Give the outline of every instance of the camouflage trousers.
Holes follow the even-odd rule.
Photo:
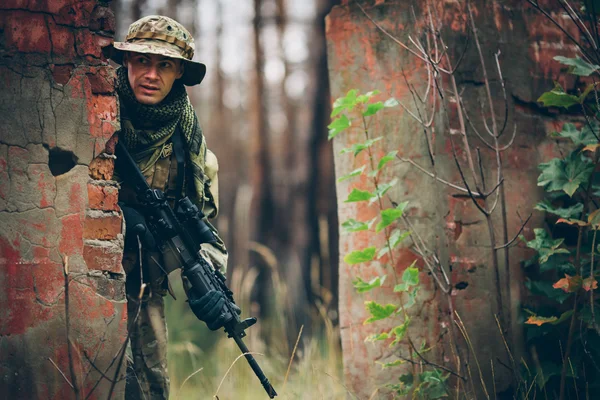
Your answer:
[[[128,326],[130,338],[131,358],[127,369],[126,400],[168,400],[170,383],[167,367],[167,346],[168,340],[164,304],[164,298],[169,291],[168,274],[178,267],[173,260],[166,259],[158,252],[142,252],[142,263],[139,262],[139,251],[125,250],[123,260],[123,266],[127,275],[126,282],[126,288],[128,303]],[[199,252],[202,257],[212,266],[220,269],[225,272],[227,261],[227,254],[210,245],[203,244]],[[186,292],[189,290],[189,283],[183,277],[183,286]],[[141,288],[142,283],[146,283],[146,287],[140,298]]]
[[[141,266],[134,254],[125,253],[123,261],[123,265],[127,275],[126,288],[127,294],[128,326],[130,339],[131,359],[128,360],[126,389],[125,400],[167,400],[169,396],[169,379],[167,367],[167,345],[168,341],[164,307],[164,297],[167,292],[166,288],[167,278],[164,274],[159,278],[148,279],[149,271]],[[141,286],[143,281],[147,285],[140,298]],[[144,256],[144,261],[148,261],[152,258]],[[157,257],[158,253],[151,256]]]

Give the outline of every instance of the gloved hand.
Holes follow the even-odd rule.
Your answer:
[[[196,299],[192,293],[190,293],[189,304],[196,317],[205,322],[210,330],[217,330],[224,326],[232,317],[227,313],[226,304],[229,301],[221,291],[211,290],[201,297]],[[233,308],[238,314],[242,311],[233,303]]]

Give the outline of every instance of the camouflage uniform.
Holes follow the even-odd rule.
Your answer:
[[[126,399],[168,399],[169,381],[167,370],[167,331],[164,312],[164,296],[169,292],[168,273],[179,267],[175,261],[155,251],[140,250],[130,239],[124,253],[123,264],[127,277],[128,316],[133,364],[128,367]],[[170,18],[159,16],[149,16],[136,21],[131,25],[125,42],[115,42],[110,57],[121,64],[123,52],[128,51],[163,55],[184,61],[184,74],[181,79],[185,85],[199,84],[207,71],[203,64],[191,61],[194,49],[193,38],[185,28]],[[206,148],[204,141],[202,150],[194,160],[186,163],[187,178],[182,191],[196,202],[205,215],[212,218],[217,215],[218,201],[218,164],[215,155]],[[171,140],[166,140],[137,162],[149,185],[153,188],[162,190],[172,202],[177,196],[177,163]],[[215,245],[202,244],[200,254],[215,267],[224,271],[227,263],[227,251],[219,238]],[[135,207],[137,194],[123,181],[119,201]],[[140,305],[139,295],[142,282],[147,284]],[[132,125],[122,114],[121,126]],[[114,178],[120,180],[118,170]]]

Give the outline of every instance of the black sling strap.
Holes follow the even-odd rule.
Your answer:
[[[172,136],[172,140],[174,149],[175,156],[177,161],[176,194],[176,201],[180,200],[183,196],[183,190],[185,179],[185,150],[183,140],[179,126],[177,126]]]

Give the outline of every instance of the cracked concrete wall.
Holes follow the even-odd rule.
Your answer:
[[[542,194],[537,186],[538,164],[558,155],[558,149],[548,135],[560,126],[558,116],[537,107],[536,98],[554,86],[552,80],[557,79],[568,89],[575,84],[552,58],[557,55],[573,57],[576,50],[557,27],[519,0],[473,0],[472,4],[489,75],[496,79],[493,54],[498,50],[508,88],[509,126],[516,122],[518,134],[514,144],[503,154],[508,210],[509,240],[515,234]],[[444,264],[451,266],[452,302],[464,321],[473,342],[486,380],[491,388],[490,360],[494,360],[496,387],[499,392],[507,388],[510,378],[508,369],[497,363],[498,359],[508,362],[494,316],[496,302],[487,226],[469,198],[453,196],[454,192],[407,164],[396,163],[383,180],[399,177],[399,184],[387,193],[397,202],[409,200],[410,217],[428,245],[437,248]],[[352,1],[345,0],[327,16],[328,60],[333,101],[355,87],[363,93],[376,89],[382,90],[379,101],[392,96],[412,106],[413,100],[402,72],[419,93],[423,93],[428,81],[423,65],[379,30]],[[397,303],[388,258],[351,267],[339,260],[340,320],[346,385],[361,398],[370,398],[375,389],[389,383],[396,383],[402,367],[382,369],[376,362],[396,361],[397,349],[388,347],[390,340],[371,344],[364,341],[369,335],[386,331],[401,322],[402,318],[362,325],[367,316],[363,301],[373,299],[383,304]],[[422,272],[417,308],[412,310],[411,340],[418,346],[423,339],[434,349],[426,355],[436,362],[448,365],[453,356],[448,347],[448,303],[426,272]],[[382,111],[371,127],[372,136],[384,136],[385,147],[376,147],[376,159],[393,150],[398,150],[400,156],[411,158],[423,166],[430,166],[421,127],[400,107]],[[416,30],[428,24],[423,18],[427,0],[404,1],[362,0],[361,4],[371,18],[404,43],[410,43],[409,37],[420,37]],[[479,119],[480,103],[485,97],[482,72],[473,39],[456,77],[474,119]],[[449,0],[429,0],[444,23],[443,34],[452,56],[459,54],[466,41],[464,2]],[[375,205],[343,202],[354,188],[373,190],[365,175],[337,184],[339,223],[352,218],[366,222],[379,213]],[[453,161],[448,133],[438,119],[434,142],[437,170],[442,178],[455,183],[462,182]],[[520,246],[510,251],[511,290],[502,296],[510,305],[513,322],[517,321],[523,300],[520,261],[531,256]],[[336,176],[343,176],[362,165],[366,159],[353,160],[351,154],[340,154],[340,150],[364,140],[364,135],[339,134],[334,141]],[[359,232],[340,236],[340,254],[372,246],[383,247],[383,235]],[[367,281],[383,274],[389,275],[383,289],[357,295],[352,283],[357,275]],[[407,248],[396,251],[394,268],[398,277],[418,256]],[[473,145],[482,148],[487,182],[491,182],[495,173],[492,153],[473,137]],[[516,360],[523,349],[521,322],[515,322],[507,336],[513,338]],[[456,101],[448,100],[450,129],[458,128]],[[496,115],[504,115],[503,97],[496,84],[493,95],[497,103]],[[553,13],[576,39],[580,35],[555,8]],[[538,212],[523,233],[531,239],[533,227],[540,226],[542,217]],[[475,368],[474,360],[461,340],[463,359]],[[389,398],[384,389],[375,398]],[[412,17],[411,5],[415,7],[416,21]],[[459,153],[460,161],[465,162],[464,153]],[[496,218],[498,239],[500,224]],[[475,124],[483,131],[480,121]]]
[[[91,171],[88,164],[102,151],[117,127],[117,101],[113,90],[114,72],[102,56],[101,49],[112,41],[115,21],[107,1],[87,0],[5,0],[0,3],[0,112],[3,118],[0,124],[0,393],[10,399],[61,399],[76,398],[67,380],[71,381],[66,331],[64,260],[68,256],[71,357],[77,385],[84,397],[93,391],[89,398],[107,398],[110,385],[93,367],[99,368],[112,378],[118,363],[110,363],[126,338],[126,303],[121,262],[123,245],[121,213],[116,204],[119,189],[112,180],[112,159],[101,159]],[[117,385],[114,398],[122,398],[124,381]]]

